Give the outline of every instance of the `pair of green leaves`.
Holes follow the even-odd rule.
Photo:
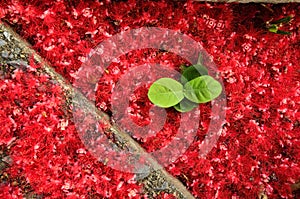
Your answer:
[[[197,64],[183,69],[183,72],[181,78],[181,83],[173,79],[169,78],[163,78],[159,79],[152,84],[148,92],[148,97],[152,103],[160,107],[164,108],[168,108],[173,106],[177,111],[181,112],[185,112],[189,111],[198,106],[199,103],[205,103],[210,101],[216,98],[221,94],[222,88],[221,84],[212,77],[208,75],[208,69],[201,64]]]
[[[289,35],[292,33],[285,31],[279,30],[279,27],[283,26],[283,24],[286,24],[290,22],[293,18],[292,16],[289,16],[282,18],[278,20],[270,22],[267,22],[267,27],[268,31],[273,33],[285,35]]]

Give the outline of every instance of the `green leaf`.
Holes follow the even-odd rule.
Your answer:
[[[208,75],[208,71],[207,68],[202,65],[198,64],[191,66],[185,69],[182,74],[181,78],[181,82],[184,84],[188,83],[187,82],[192,80],[200,76],[204,75]]]
[[[177,81],[170,78],[161,78],[153,83],[149,89],[148,93],[148,97],[152,103],[158,106],[163,108],[167,108],[173,106],[177,104],[184,98],[183,91],[183,86]]]
[[[289,16],[282,18],[278,20],[271,22],[271,24],[278,24],[287,23],[291,21],[292,17],[293,16]]]
[[[273,23],[268,29],[270,32],[277,33],[278,30],[278,26],[277,25],[273,25]]]
[[[182,101],[174,106],[175,109],[180,112],[186,112],[190,111],[194,108],[198,106],[199,105],[195,103],[190,101],[185,98]]]
[[[278,29],[277,34],[286,35],[290,35],[291,33],[292,32],[281,31],[283,30],[279,30]]]
[[[191,101],[197,103],[205,103],[210,101],[216,98],[221,94],[222,88],[221,84],[213,78],[211,76],[205,75],[204,75],[190,81],[184,85],[184,96]]]

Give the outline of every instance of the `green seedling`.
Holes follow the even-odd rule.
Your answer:
[[[289,35],[291,34],[291,32],[285,31],[280,30],[279,28],[283,26],[284,24],[288,24],[293,18],[292,16],[287,16],[289,17],[285,17],[275,21],[270,21],[272,22],[268,21],[266,24],[266,26],[269,32],[276,33],[276,34]]]
[[[163,78],[159,79],[152,84],[149,89],[148,93],[148,97],[152,103],[160,107],[165,108],[174,107],[177,111],[182,112],[186,112],[190,111],[201,103],[206,103],[216,98],[221,94],[222,90],[221,84],[212,77],[208,75],[208,71],[206,67],[205,67],[198,58],[198,63],[189,67],[182,67],[182,75],[180,81],[182,82],[179,82],[171,78]]]

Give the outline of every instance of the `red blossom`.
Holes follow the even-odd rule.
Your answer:
[[[54,69],[71,82],[78,77],[77,70],[81,67],[87,53],[98,44],[114,34],[128,29],[149,26],[163,27],[181,31],[201,43],[211,56],[218,67],[218,74],[223,80],[227,97],[226,121],[217,144],[205,158],[199,157],[199,146],[204,138],[209,127],[212,113],[210,104],[199,106],[200,114],[200,125],[193,143],[185,153],[166,168],[170,173],[182,181],[196,198],[255,198],[263,186],[269,198],[293,198],[289,185],[299,181],[300,172],[299,109],[300,92],[299,87],[299,18],[297,14],[300,9],[298,4],[268,5],[269,9],[261,5],[221,4],[216,3],[151,1],[141,2],[130,0],[126,2],[41,1],[37,2],[15,1],[1,2],[0,17],[14,26],[20,35],[29,41],[38,52],[53,65]],[[82,144],[76,131],[75,125],[64,112],[64,99],[60,86],[52,84],[47,76],[34,73],[40,66],[31,61],[29,70],[16,69],[10,78],[0,80],[0,144],[12,145],[10,155],[14,162],[7,171],[12,177],[25,176],[35,192],[42,194],[47,198],[75,198],[91,196],[97,198],[142,198],[141,188],[134,180],[134,175],[113,170],[96,160]],[[99,81],[95,98],[97,106],[108,114],[112,113],[112,94],[119,79],[130,70],[145,63],[158,63],[165,67],[179,71],[180,64],[191,64],[174,54],[160,51],[156,49],[141,49],[122,55],[109,66]],[[151,152],[167,146],[175,135],[179,125],[180,115],[172,109],[168,109],[166,122],[161,130],[146,138],[136,132],[135,138],[147,150]],[[150,111],[152,105],[146,97],[148,85],[136,88],[130,96],[128,111],[124,113],[124,126],[129,125],[129,119],[142,127],[151,123]],[[290,14],[296,17],[286,28],[292,32],[292,36],[283,36],[264,31],[264,21],[281,18]],[[0,184],[2,198],[22,198],[22,191],[7,184]],[[96,78],[82,85],[82,91],[91,98],[95,97],[89,95]],[[84,74],[94,78],[96,72],[92,69]],[[171,194],[161,193],[158,198],[172,198]],[[183,50],[193,48],[187,45],[179,48]],[[155,114],[156,119],[161,119],[163,115]],[[167,158],[168,154],[162,154],[160,158]],[[129,37],[127,43],[135,43]]]

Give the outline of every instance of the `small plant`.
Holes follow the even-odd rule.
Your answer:
[[[152,103],[160,107],[165,108],[174,107],[177,111],[182,112],[187,112],[198,106],[199,103],[205,103],[210,101],[216,98],[221,94],[222,88],[221,84],[212,77],[208,75],[208,71],[206,67],[200,62],[201,58],[199,55],[198,63],[189,67],[182,66],[182,74],[181,78],[179,82],[171,78],[163,78],[159,79],[153,83],[149,89],[148,93],[148,97]]]
[[[293,18],[292,16],[288,16],[286,17],[285,17],[275,21],[271,21],[270,23],[270,21],[266,22],[266,26],[269,32],[275,33],[277,34],[288,35],[292,34],[289,32],[280,30],[279,28],[283,26],[284,24],[288,24]]]

